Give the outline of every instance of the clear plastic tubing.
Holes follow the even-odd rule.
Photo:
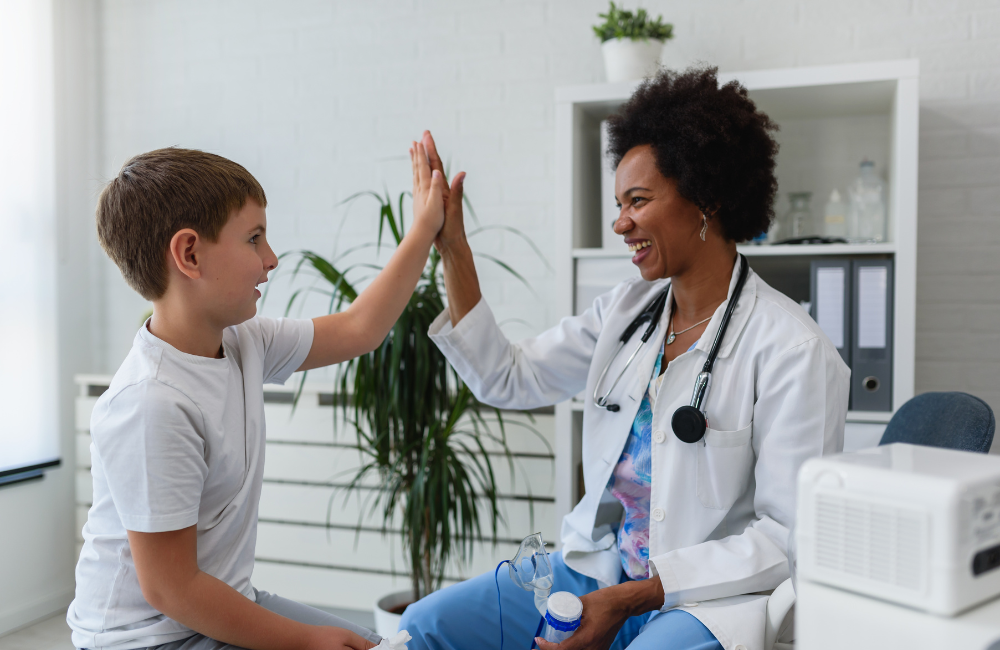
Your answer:
[[[545,617],[546,625],[542,636],[545,640],[555,643],[560,643],[572,636],[575,631],[580,625],[583,607],[582,602],[578,597],[569,592],[562,591],[554,593],[549,597]]]

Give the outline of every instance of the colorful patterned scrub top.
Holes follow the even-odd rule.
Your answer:
[[[664,352],[661,346],[650,382],[641,402],[620,458],[611,476],[607,487],[611,494],[621,502],[624,508],[624,514],[617,532],[617,539],[622,567],[629,578],[636,580],[649,578],[649,526],[651,483],[651,451],[652,405],[656,398],[656,393],[662,381],[660,370]],[[695,348],[696,342],[688,350]]]

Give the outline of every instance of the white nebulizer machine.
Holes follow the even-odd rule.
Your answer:
[[[560,643],[570,637],[580,624],[582,613],[582,603],[578,597],[568,592],[557,592],[550,595],[553,584],[553,571],[540,533],[536,533],[524,538],[513,560],[501,562],[497,567],[497,573],[503,564],[508,563],[511,580],[521,588],[534,594],[534,605],[541,615],[542,619],[534,636],[543,638],[554,643]],[[501,611],[501,649],[503,645],[502,609]],[[497,584],[498,592],[499,605],[499,584]]]
[[[949,617],[1000,595],[1000,457],[982,454],[898,443],[849,453],[808,460],[800,470],[797,536],[797,579],[827,585]]]

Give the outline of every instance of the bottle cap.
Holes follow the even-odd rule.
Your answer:
[[[831,193],[829,199],[830,202],[841,202],[841,196],[838,190],[834,189]]]
[[[547,607],[548,614],[553,618],[559,621],[570,623],[577,621],[581,618],[582,612],[582,601],[572,593],[564,591],[554,593],[549,597]]]
[[[875,163],[872,161],[865,158],[860,164],[861,168],[868,167],[874,167]]]

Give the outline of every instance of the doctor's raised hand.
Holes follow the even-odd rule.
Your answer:
[[[447,190],[445,223],[435,243],[442,257],[449,308],[430,325],[429,334],[480,402],[497,408],[528,410],[583,396],[573,415],[582,410],[582,485],[574,486],[579,501],[561,522],[560,549],[550,553],[553,592],[570,591],[584,602],[580,625],[561,645],[539,641],[540,650],[703,650],[740,647],[763,650],[767,594],[788,578],[788,536],[794,522],[797,470],[809,458],[842,450],[850,372],[827,337],[795,301],[766,284],[736,247],[769,228],[776,191],[774,125],[736,81],[720,86],[714,68],[697,68],[682,72],[664,71],[640,84],[630,100],[608,120],[608,153],[615,166],[615,196],[619,212],[613,227],[637,272],[594,300],[590,306],[532,337],[515,343],[507,339],[482,294],[462,222],[460,174]],[[412,635],[408,648],[497,647],[502,633],[507,647],[529,647],[540,622],[530,594],[491,572],[430,594],[405,610],[400,626]],[[430,167],[444,173],[433,139],[426,132],[423,141]]]

